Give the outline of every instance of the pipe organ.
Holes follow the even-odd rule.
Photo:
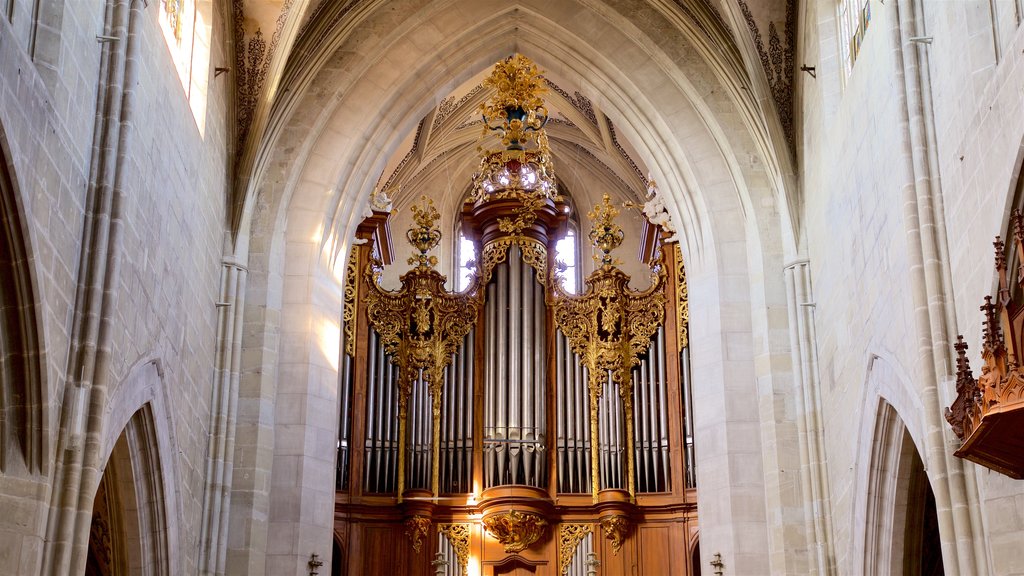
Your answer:
[[[591,213],[590,241],[604,255],[578,295],[564,291],[553,255],[555,244],[567,230],[568,206],[558,192],[546,136],[541,77],[533,63],[519,54],[499,63],[485,84],[497,92],[483,107],[484,124],[502,139],[503,149],[486,152],[461,215],[463,233],[475,243],[479,257],[469,286],[460,292],[449,292],[430,252],[443,239],[435,223],[438,215],[428,199],[413,208],[415,224],[406,235],[414,250],[398,291],[382,289],[378,278],[392,251],[387,211],[376,211],[360,225],[346,273],[335,520],[340,556],[335,558],[336,574],[498,575],[503,574],[689,574],[697,524],[689,383],[685,279],[679,248],[652,224],[646,222],[641,259],[651,266],[651,287],[636,292],[610,255],[624,236],[608,196]]]

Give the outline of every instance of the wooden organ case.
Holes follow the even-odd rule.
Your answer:
[[[968,359],[968,346],[961,334],[954,346],[957,354],[956,398],[944,415],[962,445],[953,454],[1016,479],[1024,479],[1024,396],[1024,369],[1019,362],[1024,356],[1024,217],[1018,209],[1011,213],[1012,240],[1011,251],[1016,270],[1008,269],[1006,247],[999,235],[995,239],[995,270],[998,281],[998,293],[995,301],[988,295],[980,309],[984,313],[983,336],[981,348],[983,364],[980,376],[975,378]],[[1010,283],[1013,276],[1017,282]]]
[[[544,125],[547,113],[539,96],[543,89],[536,65],[519,54],[499,63],[485,83],[498,93],[482,107],[486,125],[500,135],[504,149],[484,153],[471,198],[463,207],[463,231],[476,244],[479,261],[469,286],[461,292],[448,292],[429,252],[441,240],[436,211],[427,199],[412,209],[415,223],[406,236],[415,249],[397,292],[379,287],[381,264],[391,251],[386,212],[375,212],[360,225],[346,274],[335,522],[335,573],[355,575],[626,575],[693,574],[697,521],[688,371],[686,287],[680,251],[655,224],[645,223],[641,258],[651,266],[652,280],[648,289],[636,292],[609,254],[624,237],[608,195],[591,213],[590,241],[604,255],[578,295],[564,291],[553,255],[556,240],[565,230],[569,209],[557,192]]]

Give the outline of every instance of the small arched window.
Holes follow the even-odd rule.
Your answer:
[[[476,262],[477,258],[476,249],[474,243],[465,236],[460,225],[456,235],[455,255],[456,269],[456,284],[455,289],[460,292],[466,289],[469,285],[472,273],[475,268],[470,266],[470,262]]]
[[[563,288],[570,293],[577,293],[579,286],[579,259],[578,236],[574,223],[570,223],[566,235],[555,242],[555,261],[565,266],[565,270],[562,274],[563,282]]]

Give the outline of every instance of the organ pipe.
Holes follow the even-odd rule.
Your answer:
[[[397,513],[417,527],[443,518],[435,554],[447,563],[437,574],[465,574],[470,538],[482,536],[463,523],[477,515],[497,527],[530,519],[534,531],[545,518],[551,527],[569,519],[601,528],[616,551],[629,533],[628,518],[645,523],[647,505],[658,511],[658,522],[689,522],[696,517],[692,497],[683,490],[693,485],[693,411],[686,332],[685,284],[679,248],[660,244],[657,228],[646,228],[641,259],[650,263],[653,279],[648,290],[630,290],[630,278],[614,265],[609,253],[622,241],[622,231],[613,221],[616,211],[608,198],[592,212],[591,242],[602,252],[599,266],[575,295],[564,292],[549,255],[570,210],[555,188],[546,137],[537,139],[533,148],[521,130],[488,124],[508,140],[509,149],[487,152],[462,213],[462,230],[478,248],[479,266],[464,293],[448,292],[429,252],[441,238],[430,203],[412,207],[414,226],[406,235],[416,249],[397,292],[379,286],[381,265],[374,260],[389,255],[386,213],[376,211],[372,239],[367,231],[346,274],[343,357],[339,372],[340,415],[338,446],[338,488],[343,491],[347,475],[350,494],[337,500],[336,523],[350,526],[353,546],[365,546],[371,525],[381,543],[379,525],[393,523]],[[608,550],[585,533],[583,539],[559,543],[559,574],[590,575],[595,551]],[[403,498],[404,488],[432,490],[434,498]],[[592,494],[596,509],[575,496],[556,501],[559,494]],[[410,570],[423,574],[422,556],[407,556]],[[394,494],[399,512],[374,507],[395,504],[383,494]],[[527,117],[530,130],[542,130],[542,120]],[[509,551],[501,530],[490,532]],[[550,184],[536,189],[523,188],[526,182]],[[570,548],[575,554],[571,560],[561,554]],[[472,499],[453,496],[473,492]]]
[[[497,264],[494,283],[488,287],[485,308],[485,347],[488,364],[485,376],[485,431],[486,487],[507,484],[522,484],[542,487],[546,477],[544,451],[546,419],[544,410],[546,365],[544,354],[546,338],[544,291],[531,264],[525,261],[522,250],[514,244],[508,249],[507,261]]]

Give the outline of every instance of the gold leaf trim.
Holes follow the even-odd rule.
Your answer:
[[[471,533],[471,525],[467,524],[439,524],[438,529],[439,533],[447,537],[455,552],[458,563],[462,570],[464,576],[468,574],[468,562]]]
[[[563,524],[559,525],[558,542],[559,574],[564,575],[572,562],[578,547],[588,534],[592,533],[593,529],[592,524]]]

